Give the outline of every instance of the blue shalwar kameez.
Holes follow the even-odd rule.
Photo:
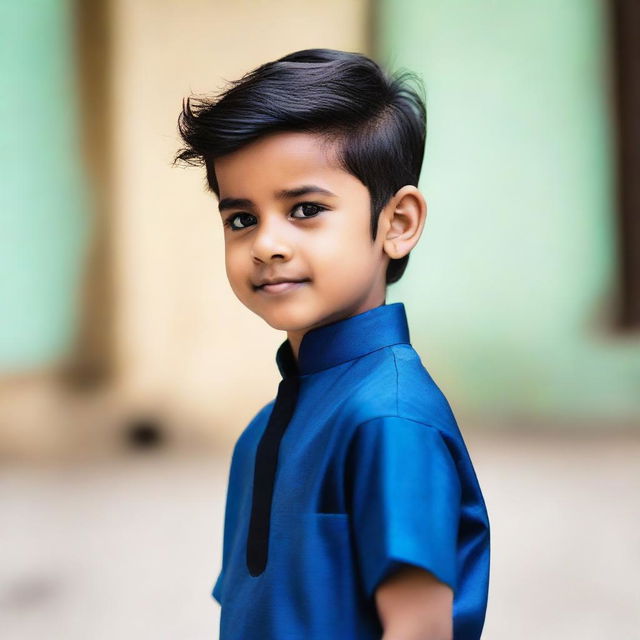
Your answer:
[[[275,358],[282,378],[277,397],[260,410],[238,438],[231,461],[226,502],[222,567],[211,595],[221,604],[220,640],[380,640],[383,632],[375,605],[374,590],[390,572],[406,563],[424,568],[454,589],[453,614],[454,640],[479,640],[483,628],[488,594],[490,554],[489,521],[481,490],[462,436],[448,402],[411,346],[404,303],[386,304],[305,333],[296,363],[288,339],[281,344]]]

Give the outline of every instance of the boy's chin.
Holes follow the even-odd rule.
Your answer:
[[[278,317],[273,317],[269,314],[264,314],[258,313],[263,320],[272,328],[279,331],[290,332],[306,331],[307,323],[303,322],[297,322],[291,318],[283,318],[281,313]]]
[[[260,317],[272,328],[280,331],[291,332],[296,332],[305,331],[314,324],[314,315],[309,313],[309,308],[305,309],[295,308],[296,304],[288,308],[287,305],[283,305],[277,309],[269,309],[261,308],[252,310]]]

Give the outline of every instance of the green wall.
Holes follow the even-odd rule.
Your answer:
[[[427,147],[420,185],[429,206],[426,227],[403,280],[390,288],[388,301],[404,300],[412,320],[412,338],[425,363],[455,405],[469,411],[512,417],[532,416],[563,419],[574,424],[606,425],[621,422],[640,425],[640,338],[617,336],[611,329],[615,291],[615,199],[606,15],[598,0],[481,1],[477,0],[383,0],[378,6],[378,60],[391,69],[406,67],[418,72],[425,80],[428,115]]]
[[[0,102],[0,290],[0,374],[52,364],[67,352],[76,329],[77,291],[85,249],[89,221],[77,138],[78,122],[73,67],[71,7],[62,0],[22,0],[0,3],[0,73],[3,98]]]

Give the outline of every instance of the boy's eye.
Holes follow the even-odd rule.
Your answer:
[[[246,228],[248,228],[244,226],[235,226],[233,221],[243,216],[246,217],[252,218],[256,217],[247,213],[237,213],[231,215],[226,219],[225,224],[227,226],[232,230],[240,230]]]
[[[238,213],[232,214],[225,220],[225,226],[227,226],[233,231],[237,231],[248,228],[251,224],[251,218],[256,218],[252,214],[242,212]],[[321,211],[325,210],[326,208],[319,204],[311,202],[303,202],[295,205],[291,211],[292,215],[299,208],[308,215],[294,216],[297,219],[305,219],[314,217]],[[235,221],[240,221],[238,226]]]
[[[313,211],[308,215],[302,216],[302,219],[312,217],[324,209],[321,205],[311,202],[303,202],[298,204],[294,207],[292,211],[294,211],[300,207],[310,207]]]

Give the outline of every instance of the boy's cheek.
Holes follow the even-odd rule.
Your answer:
[[[225,250],[225,268],[227,276],[230,282],[238,282],[243,279],[246,280],[251,277],[247,266],[243,267],[242,262],[237,254],[233,249],[226,247]]]

